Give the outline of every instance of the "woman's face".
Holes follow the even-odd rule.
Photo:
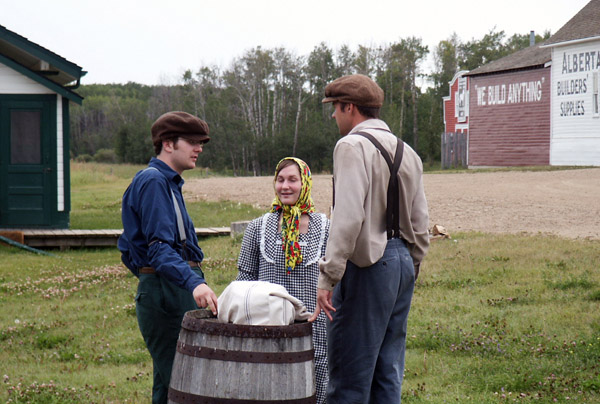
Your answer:
[[[276,178],[275,187],[276,193],[283,205],[294,205],[298,199],[300,195],[302,184],[299,168],[295,163],[280,170]]]

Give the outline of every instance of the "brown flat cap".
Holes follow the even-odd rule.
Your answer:
[[[195,116],[185,112],[179,111],[171,111],[160,116],[154,123],[151,128],[152,138],[154,144],[170,137],[185,136],[189,137],[196,136],[202,141],[206,142],[210,141],[208,124]]]
[[[384,93],[382,89],[371,79],[367,75],[355,74],[341,77],[328,84],[325,89],[325,97],[321,103],[339,102],[349,103],[365,107],[380,107],[383,105]]]

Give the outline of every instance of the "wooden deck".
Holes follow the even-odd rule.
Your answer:
[[[40,248],[59,248],[64,249],[74,247],[103,247],[116,246],[118,239],[122,232],[122,229],[95,230],[78,230],[56,229],[9,229],[13,232],[23,232],[24,244],[31,247]],[[196,233],[198,237],[230,235],[230,227],[211,227],[209,228],[196,228]],[[10,230],[8,229],[0,229],[1,230]]]

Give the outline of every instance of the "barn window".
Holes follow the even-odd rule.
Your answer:
[[[594,117],[598,117],[600,115],[599,110],[599,89],[598,76],[598,72],[596,71],[597,72],[593,72],[593,115]]]
[[[41,164],[41,111],[15,110],[11,110],[11,164]]]

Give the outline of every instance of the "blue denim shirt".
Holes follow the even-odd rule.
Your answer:
[[[146,169],[138,172],[123,195],[122,206],[122,220],[124,229],[117,246],[122,253],[122,262],[138,277],[140,267],[153,267],[159,275],[163,276],[176,285],[191,292],[205,280],[191,269],[187,261],[201,262],[204,256],[197,239],[194,226],[186,210],[181,191],[184,181],[180,175],[159,159],[153,157],[148,165],[157,169]],[[172,197],[171,189],[177,200],[182,214],[187,240],[184,252],[179,237],[176,215]]]

